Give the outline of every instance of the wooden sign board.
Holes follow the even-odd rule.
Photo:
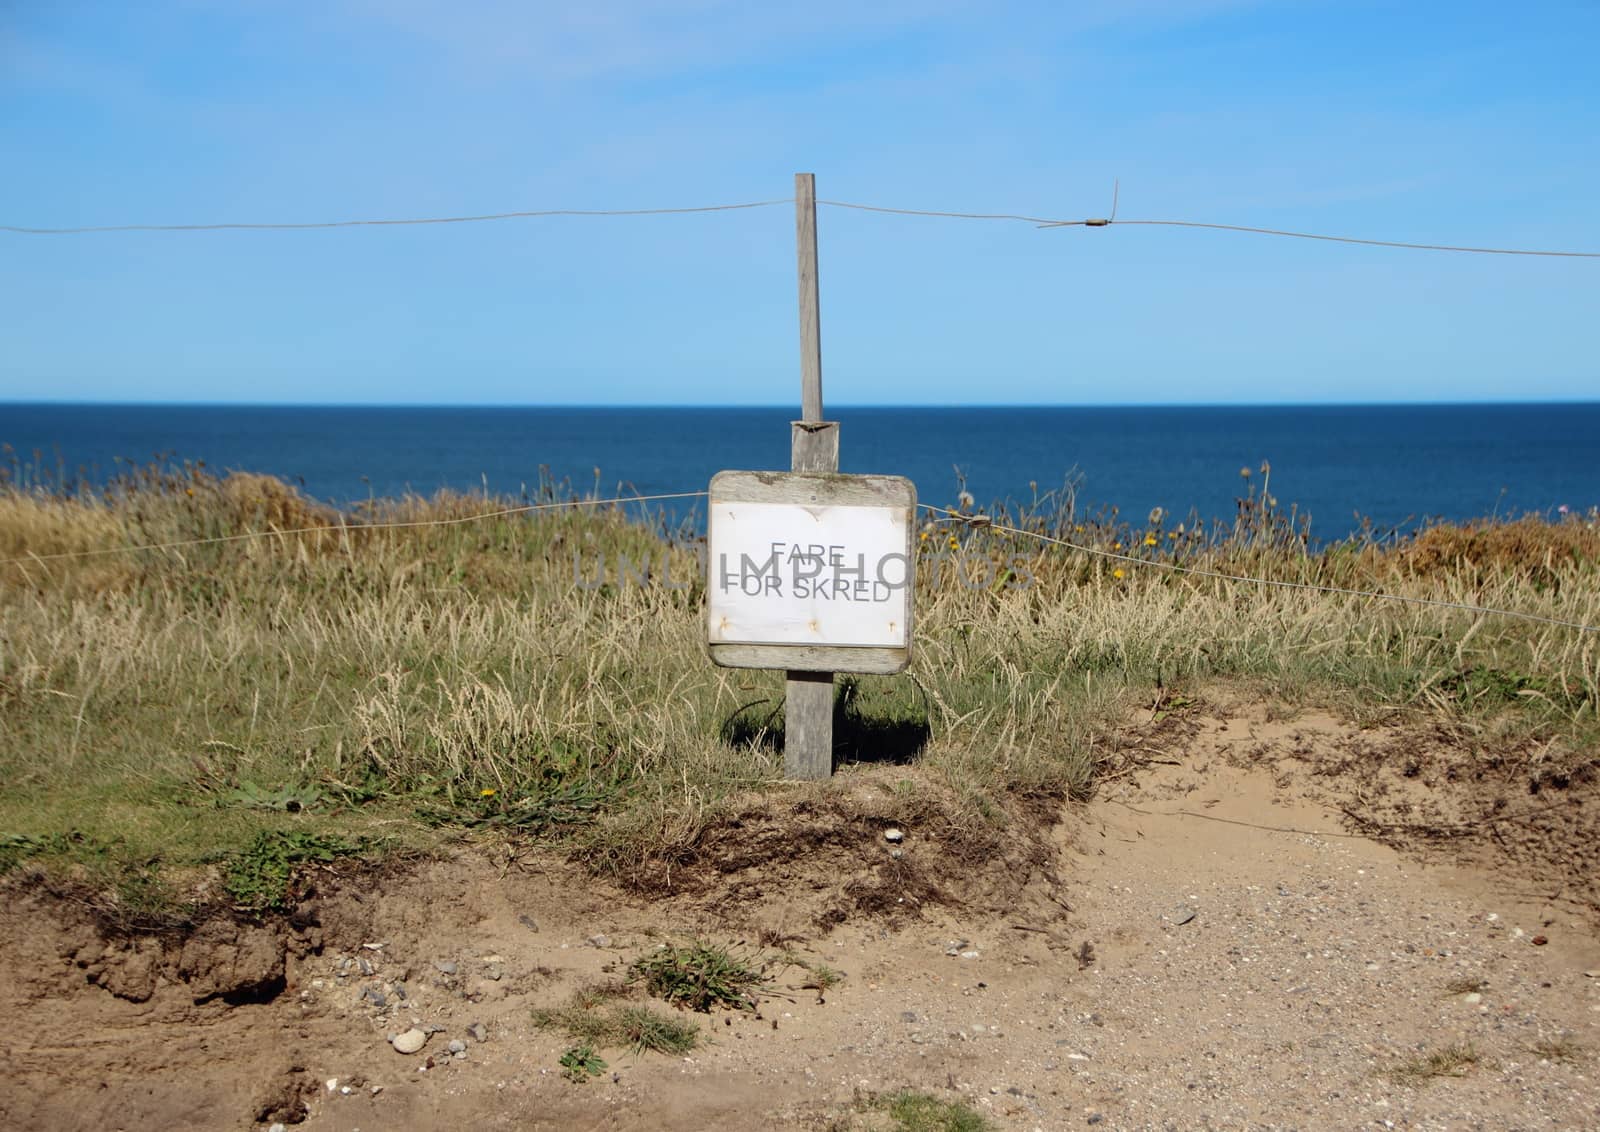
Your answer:
[[[707,569],[709,651],[714,662],[722,666],[818,672],[898,673],[909,665],[912,636],[912,599],[915,575],[915,486],[904,477],[823,473],[723,471],[710,484]]]

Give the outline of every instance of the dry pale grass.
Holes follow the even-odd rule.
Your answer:
[[[669,590],[659,577],[698,578],[694,546],[610,508],[583,507],[427,527],[376,530],[371,523],[473,519],[507,503],[470,494],[374,502],[340,517],[266,476],[215,478],[194,467],[92,495],[0,490],[0,574],[0,832],[40,837],[76,828],[98,843],[195,862],[282,820],[290,800],[308,800],[292,820],[401,835],[424,824],[502,828],[632,845],[625,857],[689,838],[733,793],[775,785],[780,769],[782,674],[716,669],[705,658],[699,584]],[[905,677],[852,679],[840,712],[843,757],[916,762],[997,821],[1015,791],[1082,796],[1125,708],[1163,686],[1243,679],[1287,700],[1332,702],[1363,713],[1430,711],[1496,743],[1538,738],[1544,760],[1591,759],[1600,686],[1600,634],[1459,611],[1173,575],[958,523],[933,525],[919,576],[917,659]],[[1446,534],[1398,547],[1343,546],[1312,554],[1268,518],[1228,533],[1072,523],[1064,532],[1077,541],[1131,547],[1163,560],[1504,608],[1600,624],[1600,594],[1588,532],[1544,532],[1571,554],[1454,557]],[[256,539],[90,558],[46,560],[45,555],[245,533],[268,532]],[[651,563],[655,583],[618,585],[619,556]],[[968,573],[935,564],[932,547],[968,557]],[[1539,535],[1524,524],[1513,540],[1522,549]]]

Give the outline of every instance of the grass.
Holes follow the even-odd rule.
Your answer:
[[[986,1132],[993,1127],[992,1123],[971,1107],[960,1101],[946,1101],[929,1094],[906,1090],[877,1098],[872,1103],[872,1107],[884,1112],[893,1123],[896,1132]]]
[[[342,844],[426,849],[479,829],[544,839],[619,877],[685,853],[739,794],[780,789],[783,674],[717,669],[705,660],[700,584],[669,590],[658,577],[697,578],[694,541],[658,515],[590,504],[549,483],[527,497],[554,510],[479,518],[523,501],[457,494],[370,501],[342,516],[274,479],[172,463],[126,470],[110,485],[53,482],[25,469],[0,470],[0,871],[20,866],[119,878],[139,916],[205,899],[269,909],[293,895],[280,881]],[[918,571],[916,659],[906,676],[841,679],[837,719],[841,761],[911,763],[955,800],[966,823],[1001,825],[1017,796],[1084,797],[1132,704],[1173,704],[1224,680],[1291,704],[1327,704],[1361,719],[1424,714],[1503,765],[1557,780],[1592,765],[1600,737],[1600,642],[1594,634],[1452,610],[1174,575],[999,531],[1003,525],[1118,553],[1222,572],[1499,606],[1590,624],[1600,621],[1600,515],[1438,527],[1406,540],[1372,533],[1313,550],[1300,517],[1279,512],[1253,479],[1233,523],[1210,526],[1034,506],[992,511],[983,522],[930,522]],[[657,583],[617,583],[620,558],[650,562]],[[128,546],[175,543],[170,549],[99,554]],[[262,535],[206,545],[192,539]]]
[[[637,1054],[653,1052],[679,1056],[696,1048],[701,1039],[701,1031],[693,1024],[643,1005],[618,1000],[629,992],[627,986],[601,986],[581,989],[562,1007],[535,1010],[533,1022],[538,1028],[557,1030],[583,1048],[626,1048]]]
[[[1465,1043],[1457,1043],[1409,1060],[1389,1071],[1388,1076],[1397,1083],[1415,1087],[1439,1078],[1464,1076],[1474,1067],[1480,1063],[1480,1056],[1472,1045]]]
[[[1568,1065],[1580,1063],[1588,1059],[1588,1049],[1570,1037],[1563,1036],[1557,1038],[1540,1040],[1531,1047],[1533,1053],[1542,1059]]]
[[[749,959],[736,956],[727,948],[702,941],[680,946],[666,945],[634,961],[629,967],[629,979],[640,983],[650,994],[678,1007],[700,1012],[708,1012],[716,1007],[740,1010],[754,1010],[757,1004],[753,992],[770,981],[769,977]]]

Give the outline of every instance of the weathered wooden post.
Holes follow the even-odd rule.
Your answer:
[[[916,489],[905,477],[838,474],[839,428],[823,419],[814,176],[796,174],[796,204],[803,419],[791,423],[791,472],[720,471],[710,482],[707,535],[708,648],[713,662],[726,666],[785,670],[785,774],[791,779],[825,779],[832,774],[834,672],[893,673],[904,670],[910,659]]]
[[[800,340],[802,419],[791,425],[791,471],[834,473],[838,472],[839,432],[837,423],[823,420],[815,182],[814,173],[800,173],[795,176],[796,233]],[[833,672],[791,671],[787,672],[785,704],[785,774],[792,779],[826,779],[832,774],[833,723]]]

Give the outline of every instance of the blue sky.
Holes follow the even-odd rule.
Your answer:
[[[1600,4],[1230,3],[1225,0],[1137,0],[1042,4],[817,0],[801,7],[730,0],[450,3],[392,0],[117,2],[0,0],[0,224],[42,226],[323,220],[554,208],[670,207],[788,197],[795,171],[815,171],[822,197],[916,208],[1103,216],[1120,177],[1120,217],[1194,219],[1424,242],[1600,251]],[[525,220],[425,228],[0,237],[0,399],[390,403],[785,404],[799,397],[791,208],[682,217]],[[1061,229],[825,211],[820,216],[825,391],[830,404],[1279,402],[1592,399],[1600,385],[1595,334],[1600,262],[1396,251],[1168,228]]]

